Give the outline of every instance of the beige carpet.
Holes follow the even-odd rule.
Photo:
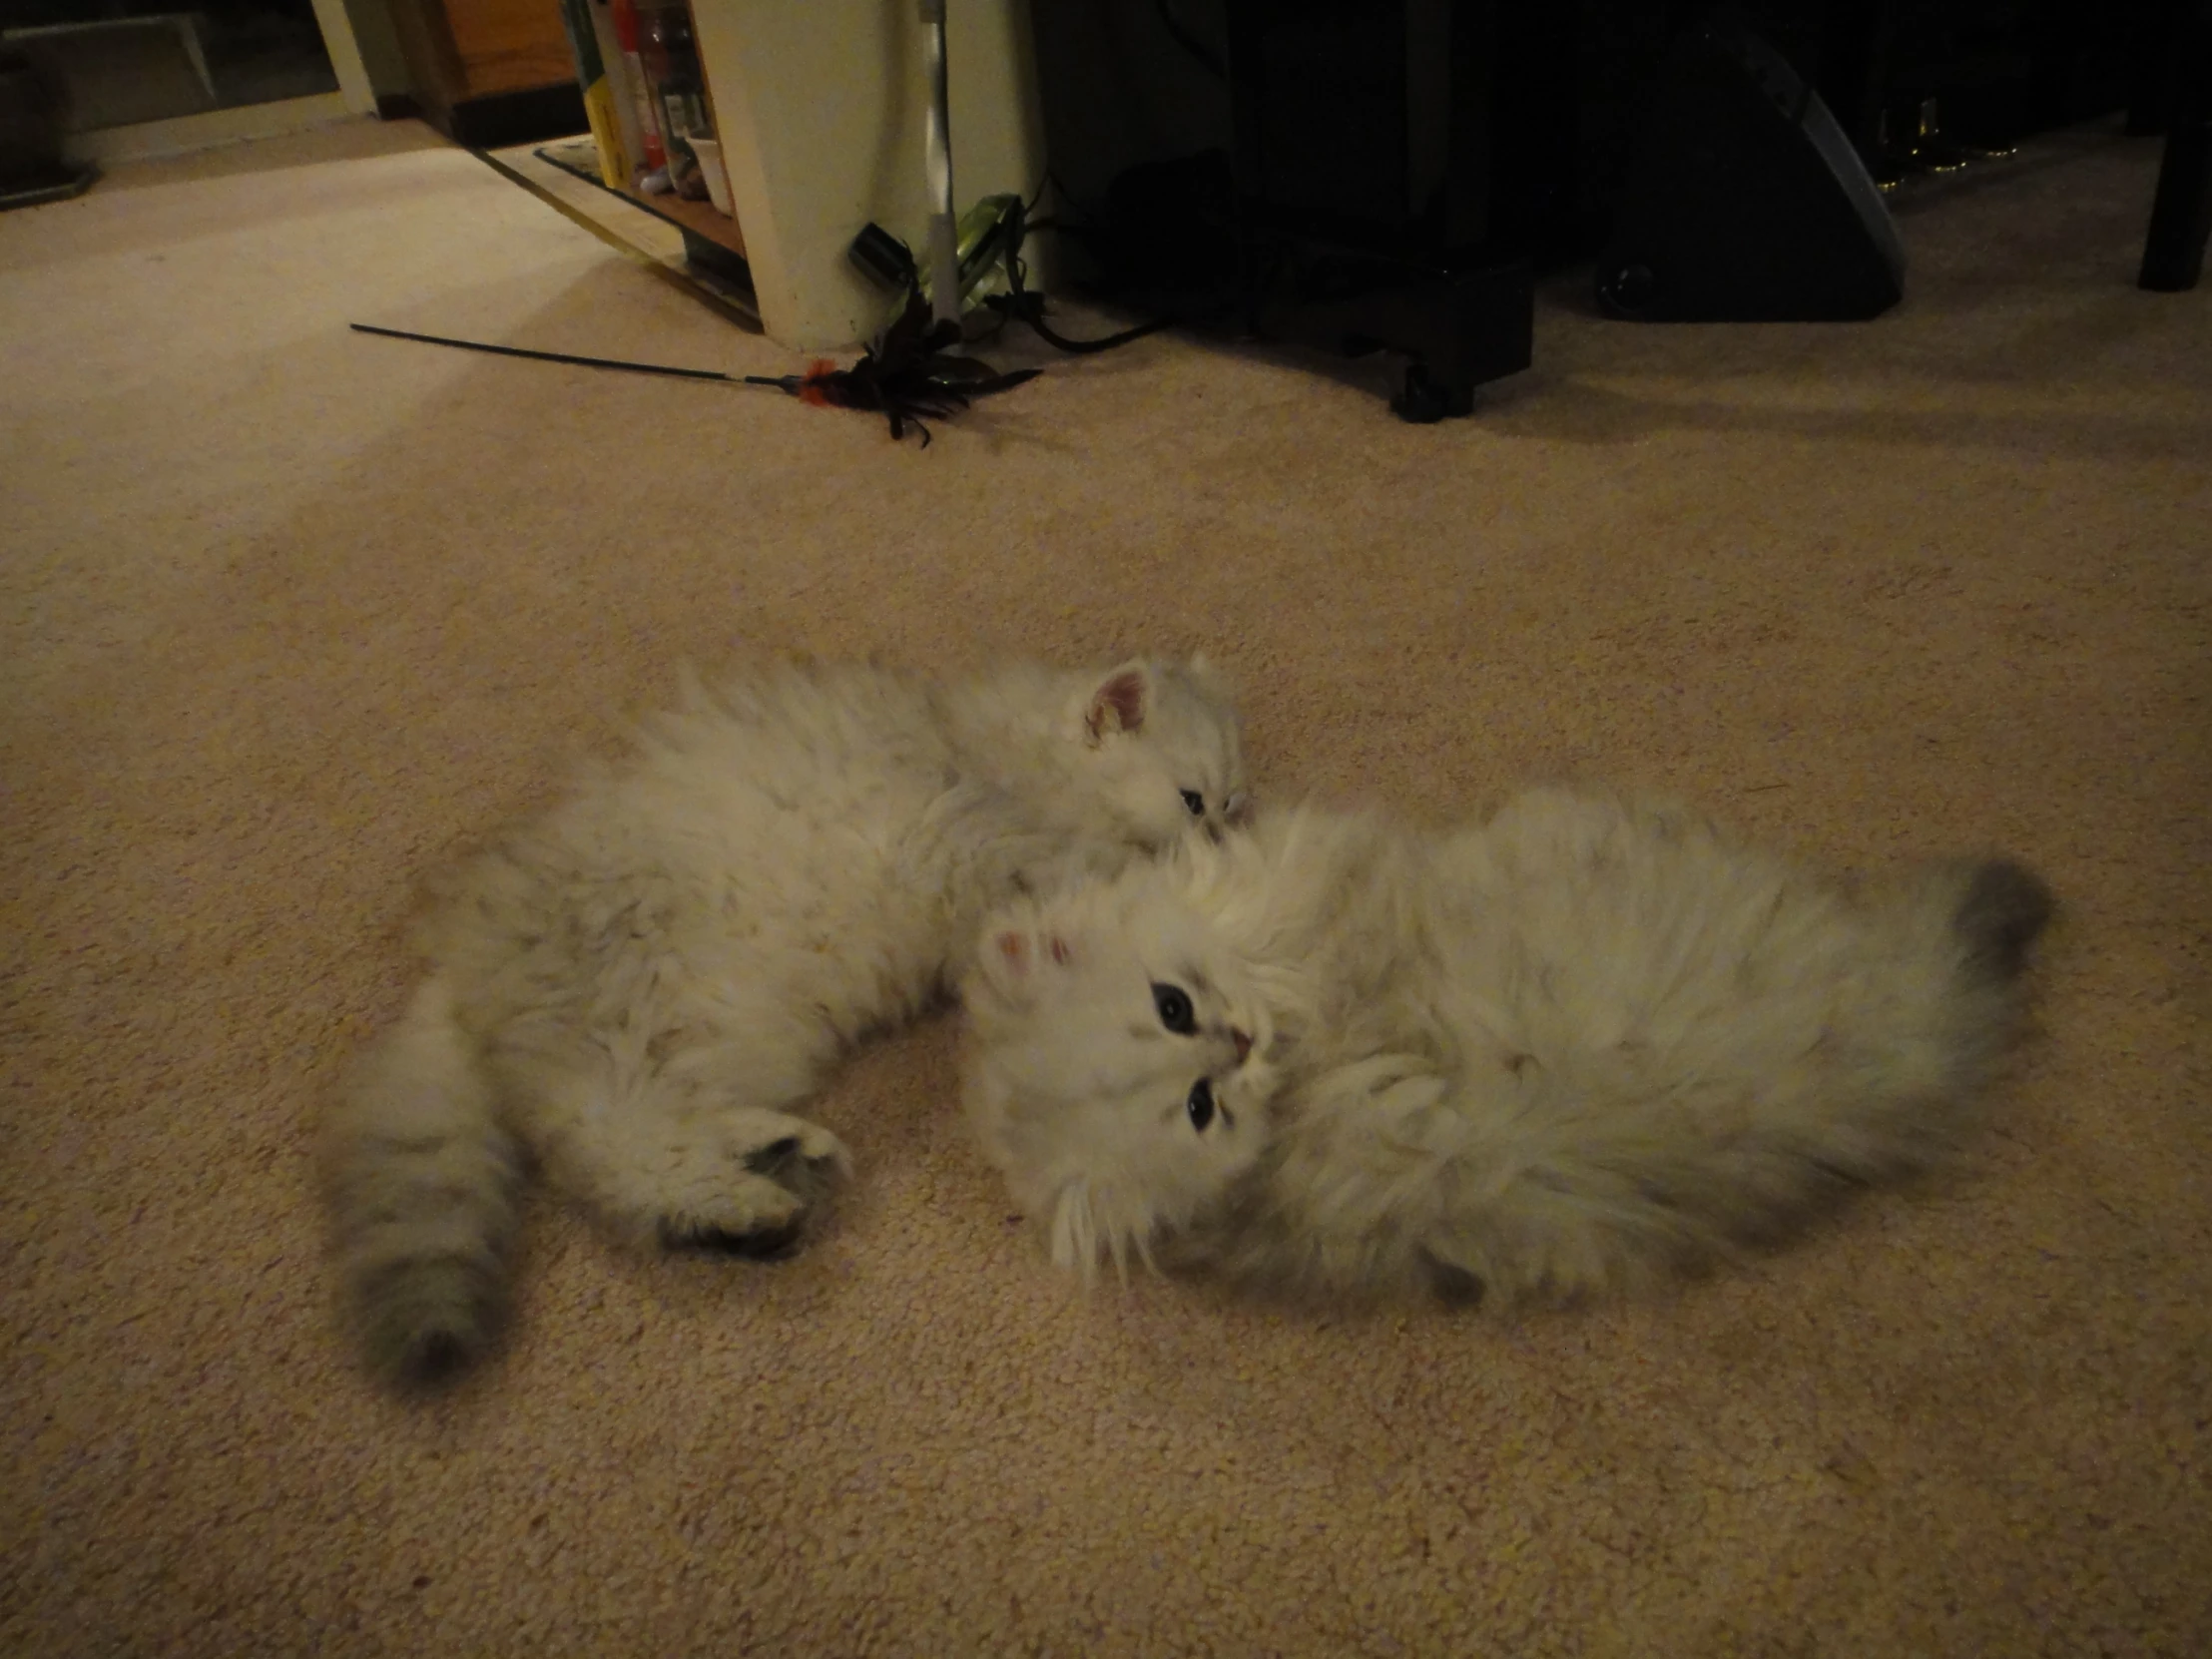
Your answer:
[[[1564,283],[1539,319],[1538,366],[1467,422],[1406,428],[1356,378],[1166,338],[1069,366],[903,449],[869,419],[725,386],[618,377],[351,336],[348,319],[752,371],[793,366],[472,160],[408,130],[356,130],[118,174],[85,200],[0,221],[4,737],[5,1388],[0,1651],[25,1655],[2176,1654],[2212,1652],[2212,1137],[2206,1089],[2212,703],[2212,292],[2152,297],[2131,286],[2156,154],[2105,129],[2066,136],[1904,208],[1913,297],[1872,326],[1656,330],[1595,321]],[[469,1386],[427,1407],[378,1398],[334,1342],[306,1162],[309,1118],[351,1046],[394,1012],[407,972],[394,929],[424,863],[543,790],[605,712],[665,694],[677,660],[770,644],[951,666],[1010,643],[1054,656],[1203,645],[1243,678],[1261,774],[1450,815],[1512,781],[1566,770],[1678,788],[1775,837],[1847,863],[1997,843],[2046,869],[2070,907],[2041,973],[2045,1030],[1971,1169],[1927,1194],[1879,1196],[1807,1246],[1669,1303],[1502,1324],[1455,1316],[1293,1318],[1154,1283],[1084,1301],[1050,1273],[961,1138],[944,1026],[874,1051],[821,1106],[863,1164],[831,1227],[787,1265],[617,1258],[550,1204],[532,1213],[514,1341]]]

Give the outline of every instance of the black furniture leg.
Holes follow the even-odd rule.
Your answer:
[[[2173,65],[2170,59],[2178,8],[2175,0],[2132,0],[2126,64],[2126,109],[2123,132],[2128,137],[2153,137],[2165,134]]]
[[[1881,153],[1880,119],[1894,24],[1894,0],[1831,0],[1825,9],[1817,90],[1870,170],[1877,166]]]
[[[1351,255],[1332,263],[1329,282],[1293,283],[1264,294],[1253,318],[1257,335],[1355,357],[1385,350],[1406,358],[1390,399],[1392,410],[1409,423],[1427,423],[1472,413],[1476,387],[1530,366],[1534,299],[1532,267],[1526,259],[1443,273],[1411,264]]]
[[[2171,90],[2163,155],[2138,282],[2139,287],[2155,291],[2184,291],[2195,287],[2202,274],[2208,240],[2212,240],[2212,0],[2182,0],[2176,8]]]

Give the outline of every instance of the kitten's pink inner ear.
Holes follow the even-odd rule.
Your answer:
[[[1147,688],[1142,670],[1132,668],[1118,671],[1104,682],[1094,694],[1088,716],[1088,730],[1094,741],[1114,732],[1135,732],[1141,729],[1145,715]]]

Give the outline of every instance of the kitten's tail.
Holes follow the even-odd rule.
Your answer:
[[[372,1367],[391,1382],[417,1384],[439,1382],[467,1365],[487,1344],[505,1308],[507,1245],[512,1232],[519,1162],[516,1145],[497,1120],[490,1080],[456,1014],[449,988],[435,975],[420,987],[398,1025],[369,1051],[329,1124],[322,1149],[324,1185],[350,1322]]]
[[[2016,863],[1996,860],[1926,865],[1866,905],[1849,962],[1807,989],[1817,993],[1730,1035],[1746,1058],[1738,1064],[1684,1063],[1661,1082],[1515,1133],[1509,1174],[1480,1208],[1480,1224],[1433,1241],[1422,1253],[1438,1286],[1556,1299],[1706,1263],[1744,1245],[1775,1241],[1846,1189],[1936,1164],[1977,1117],[1978,1093],[2022,1025],[2027,952],[2054,912],[2049,888]]]

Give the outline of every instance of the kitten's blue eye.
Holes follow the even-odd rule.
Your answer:
[[[1202,1078],[1193,1087],[1188,1097],[1187,1109],[1190,1120],[1196,1130],[1202,1132],[1207,1129],[1214,1117],[1216,1108],[1210,1081]]]
[[[1180,791],[1182,800],[1191,816],[1202,819],[1205,813],[1205,800],[1201,793],[1189,790]]]
[[[1163,1024],[1170,1032],[1183,1035],[1194,1035],[1196,1030],[1193,1006],[1187,993],[1172,984],[1154,983],[1151,987],[1156,1009]]]

